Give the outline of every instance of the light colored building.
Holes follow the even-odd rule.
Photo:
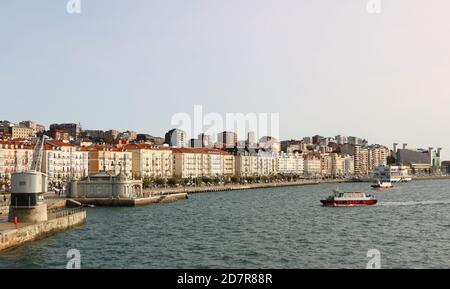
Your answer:
[[[85,148],[89,153],[89,174],[95,174],[101,172],[110,172],[115,175],[118,175],[122,171],[128,178],[132,178],[132,153],[123,148],[119,148],[107,145],[95,145],[91,147]]]
[[[125,149],[132,153],[132,174],[134,178],[164,178],[166,179],[172,177],[173,173],[173,159],[172,150],[168,148],[161,147],[157,147],[142,143],[143,144],[129,144],[125,145]]]
[[[311,177],[320,175],[322,171],[322,163],[320,158],[316,156],[312,155],[306,155],[304,159],[304,174],[307,176]]]
[[[373,145],[368,147],[368,168],[369,172],[373,172],[374,171],[376,167],[382,166],[386,166],[387,164],[387,159],[390,153],[390,150],[386,147],[379,145]]]
[[[257,150],[252,148],[235,148],[237,149],[228,150],[233,153],[235,162],[235,170],[236,176],[243,177],[258,176],[258,157]]]
[[[343,159],[340,155],[336,153],[333,153],[330,155],[331,159],[331,175],[336,177],[343,176],[344,174],[344,166]]]
[[[278,156],[277,157],[277,168],[278,174],[287,175],[303,175],[304,171],[304,160],[303,155],[296,152],[297,153],[288,153],[280,152]]]
[[[27,127],[23,126],[11,126],[10,129],[9,134],[10,132],[11,138],[12,140],[17,139],[28,139],[33,134],[33,130]]]
[[[208,177],[217,177],[230,176],[234,175],[234,157],[227,152],[218,149],[208,148],[172,148],[173,160],[173,175],[183,178],[194,178],[207,176]]]
[[[141,180],[129,180],[123,172],[117,175],[106,172],[102,172],[88,176],[80,180],[71,182],[71,188],[69,196],[73,198],[106,198],[111,199],[128,198],[132,199],[142,197],[143,195],[142,191],[143,187]]]
[[[354,160],[353,156],[349,155],[343,155],[342,157],[341,155],[342,163],[342,167],[344,176],[350,176],[354,174]]]
[[[321,166],[321,174],[324,176],[328,176],[332,175],[332,158],[330,153],[322,153],[320,154]]]
[[[356,145],[348,143],[341,146],[340,147],[341,154],[347,155],[351,155],[353,157],[354,165],[354,174],[359,175],[368,175],[369,173],[369,151],[367,147],[363,147],[362,145]]]
[[[412,179],[410,172],[410,168],[407,166],[380,166],[375,168],[374,173],[374,178],[377,179],[384,180],[392,182],[411,181]]]
[[[65,143],[57,140],[47,140],[44,146],[44,154],[42,162],[42,172],[47,174],[49,182],[66,182],[75,179],[79,179],[88,175],[89,171],[88,152],[84,149],[74,145]]]
[[[9,141],[0,141],[0,180],[5,181],[11,179],[11,173],[28,171],[31,165],[33,157],[33,151],[34,147],[30,145],[24,144],[19,142]]]
[[[269,176],[276,175],[278,174],[277,165],[277,153],[273,152],[266,152],[262,150],[258,150],[258,154],[257,163],[258,161],[257,174],[259,176]]]

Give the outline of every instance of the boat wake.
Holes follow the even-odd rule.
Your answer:
[[[450,204],[450,200],[443,200],[439,201],[435,200],[432,200],[428,201],[417,201],[397,202],[382,202],[378,203],[378,206],[408,206],[427,205],[434,205],[441,204],[443,205]]]

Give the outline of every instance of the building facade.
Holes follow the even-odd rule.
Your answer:
[[[89,174],[94,174],[102,172],[109,172],[112,174],[117,175],[121,172],[125,174],[127,178],[132,178],[132,153],[123,148],[119,148],[108,145],[95,145],[84,149],[88,151],[89,169]]]
[[[89,169],[88,152],[77,146],[65,143],[61,141],[52,140],[46,142],[44,146],[44,152],[41,171],[46,174],[47,174],[49,182],[67,182],[71,180],[76,180],[84,177],[89,174]]]
[[[178,177],[183,178],[214,177],[222,177],[231,176],[235,173],[233,156],[229,153],[221,150],[209,148],[172,148],[173,158],[173,174]]]
[[[129,144],[124,147],[126,150],[132,153],[132,174],[134,178],[163,178],[167,179],[173,176],[173,159],[172,150],[168,148],[155,147],[147,144],[142,143],[140,144]]]

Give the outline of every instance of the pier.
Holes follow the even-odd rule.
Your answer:
[[[7,216],[1,215],[0,218],[0,252],[4,250],[14,248],[28,242],[44,238],[59,232],[84,224],[86,220],[86,211],[82,208],[75,208],[73,209],[67,209],[48,214],[48,219],[49,220],[37,223],[20,223],[16,224],[7,222]]]

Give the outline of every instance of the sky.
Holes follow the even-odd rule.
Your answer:
[[[65,122],[80,122],[84,129],[104,129],[131,130],[161,136],[172,127],[171,118],[178,112],[193,114],[194,105],[201,105],[204,113],[279,113],[279,135],[282,140],[320,134],[325,136],[354,135],[391,147],[393,142],[408,143],[410,147],[443,147],[444,158],[450,159],[449,107],[450,103],[450,0],[381,0],[381,13],[370,13],[366,6],[369,0],[80,0],[81,13],[69,14],[66,9],[67,0],[1,0],[0,6],[0,119],[14,121],[33,120],[46,125]]]

